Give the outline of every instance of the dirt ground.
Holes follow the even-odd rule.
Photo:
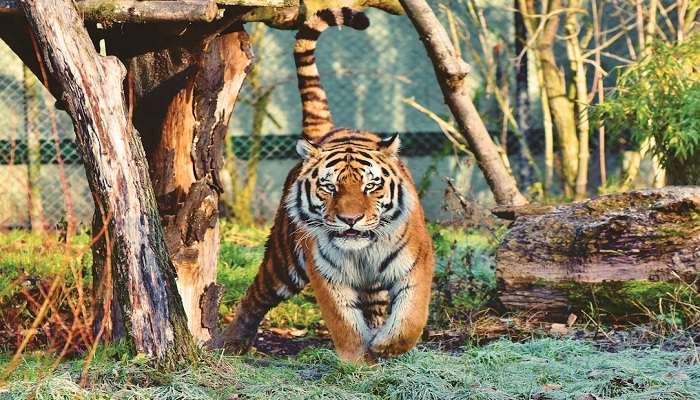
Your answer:
[[[557,323],[553,329],[551,324],[542,324],[538,330],[501,332],[497,334],[485,335],[476,340],[467,332],[456,330],[427,331],[419,347],[432,350],[458,354],[469,343],[483,345],[507,336],[512,340],[524,341],[530,338],[551,336],[563,339],[587,341],[593,343],[595,347],[603,351],[616,352],[628,349],[638,349],[659,348],[665,351],[673,351],[693,349],[700,347],[700,327],[681,332],[677,332],[663,336],[654,332],[649,326],[623,327],[606,331],[576,327],[566,328],[566,333]],[[333,348],[332,342],[326,331],[321,331],[301,336],[287,330],[265,330],[259,331],[255,347],[256,352],[273,356],[293,356],[308,348]]]

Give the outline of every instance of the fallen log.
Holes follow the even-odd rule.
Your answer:
[[[508,310],[535,311],[551,317],[559,317],[584,306],[591,299],[581,293],[592,286],[619,287],[620,282],[691,280],[700,273],[700,186],[691,186],[637,191],[602,196],[585,201],[556,206],[531,206],[497,209],[494,213],[514,220],[496,254],[499,300]]]

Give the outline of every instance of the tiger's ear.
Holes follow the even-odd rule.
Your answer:
[[[382,152],[388,156],[397,156],[399,151],[400,143],[399,135],[400,134],[396,133],[389,138],[385,139],[380,142],[379,147]]]
[[[320,151],[317,145],[307,139],[303,138],[297,141],[296,150],[299,155],[305,160],[312,158],[318,155]]]

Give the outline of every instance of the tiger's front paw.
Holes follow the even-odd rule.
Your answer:
[[[392,335],[382,335],[380,331],[380,334],[376,335],[370,343],[368,351],[369,356],[374,359],[381,358],[386,358],[398,356],[411,350],[416,344],[417,340],[405,336],[400,334]]]
[[[395,356],[401,354],[407,350],[401,350],[398,344],[396,339],[386,335],[377,335],[370,343],[368,353],[373,359],[380,358],[386,358]]]

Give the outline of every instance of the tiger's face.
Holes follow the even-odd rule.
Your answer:
[[[353,131],[354,135],[332,135],[316,145],[301,139],[297,148],[303,159],[301,171],[287,199],[287,210],[300,226],[312,235],[325,238],[330,244],[342,250],[360,250],[389,235],[404,221],[411,203],[402,178],[397,154],[399,142],[397,135],[383,142],[377,135]]]

